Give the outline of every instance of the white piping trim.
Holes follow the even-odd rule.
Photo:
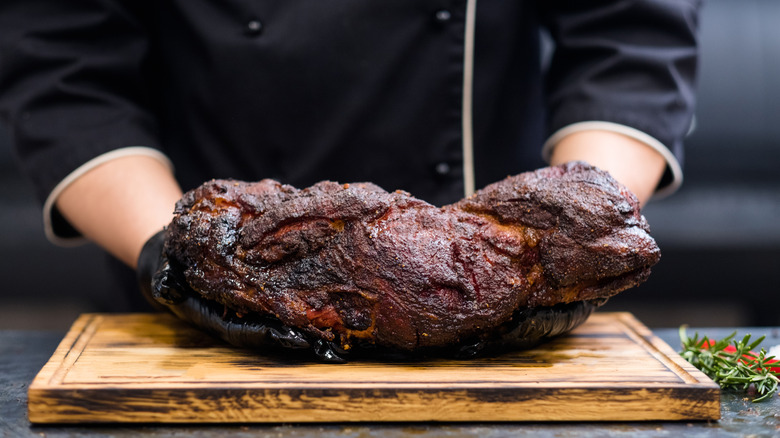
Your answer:
[[[69,174],[61,181],[56,185],[47,198],[43,207],[43,222],[45,234],[48,240],[54,244],[61,246],[75,246],[86,243],[86,239],[82,237],[66,238],[61,237],[55,234],[52,223],[51,216],[54,206],[58,198],[65,189],[80,177],[95,168],[112,160],[129,156],[146,156],[156,159],[169,168],[173,173],[173,164],[167,156],[158,150],[149,147],[141,146],[134,146],[117,149],[100,155],[88,161],[80,166]]]
[[[467,0],[466,11],[463,75],[462,127],[463,145],[463,163],[464,185],[465,196],[467,197],[474,193],[475,189],[475,177],[473,151],[473,122],[472,118],[473,98],[473,79],[475,34],[476,0]]]
[[[671,171],[673,179],[670,184],[657,190],[653,195],[653,199],[659,199],[674,193],[682,185],[683,179],[683,173],[679,162],[674,155],[665,145],[655,138],[641,131],[631,127],[617,123],[602,121],[585,121],[572,124],[564,127],[555,132],[545,143],[542,149],[542,156],[545,161],[549,163],[554,148],[563,138],[573,133],[590,130],[608,131],[624,135],[641,142],[650,147],[662,155]]]

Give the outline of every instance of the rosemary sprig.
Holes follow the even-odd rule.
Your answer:
[[[720,340],[712,341],[705,336],[700,339],[697,332],[692,339],[686,335],[686,326],[682,325],[679,330],[682,347],[681,356],[712,379],[724,389],[739,389],[747,391],[752,385],[758,395],[752,402],[759,402],[768,399],[777,392],[780,381],[780,373],[774,372],[770,363],[775,357],[766,355],[766,351],[762,347],[758,354],[752,351],[764,340],[763,336],[752,342],[748,333],[741,341],[734,340],[736,332]],[[726,351],[732,343],[734,347],[733,351]]]

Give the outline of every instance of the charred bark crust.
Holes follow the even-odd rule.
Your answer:
[[[344,184],[324,181],[302,190],[268,180],[252,183],[224,180],[211,181],[184,195],[167,230],[165,253],[190,289],[232,318],[253,318],[299,332],[310,348],[329,350],[338,357],[356,351],[375,350],[409,353],[448,351],[466,355],[488,347],[523,348],[570,330],[585,320],[592,310],[612,295],[643,282],[661,255],[634,196],[606,173],[582,163],[571,163],[513,176],[488,186],[456,204],[438,208],[401,191],[389,193],[370,183]]]

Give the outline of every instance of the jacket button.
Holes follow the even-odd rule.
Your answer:
[[[439,176],[444,176],[450,173],[451,169],[450,165],[448,163],[444,162],[439,162],[441,163],[436,164],[435,169],[436,174],[441,175]]]
[[[446,10],[438,10],[440,11],[436,11],[434,17],[437,22],[442,23],[448,22],[452,17],[450,11]]]
[[[252,35],[253,36],[258,35],[262,32],[263,26],[262,22],[258,20],[250,20],[246,25],[246,31],[248,35]]]

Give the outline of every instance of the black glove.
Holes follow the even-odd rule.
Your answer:
[[[239,318],[232,312],[225,312],[224,306],[216,302],[205,299],[188,285],[181,270],[169,261],[164,251],[165,233],[163,229],[147,241],[142,250],[138,260],[137,276],[142,294],[156,308],[168,311],[180,318],[219,337],[232,345],[241,347],[269,349],[312,349],[321,360],[332,362],[343,362],[342,352],[335,344],[319,339],[314,339],[298,330],[285,325],[276,319],[250,316]]]

